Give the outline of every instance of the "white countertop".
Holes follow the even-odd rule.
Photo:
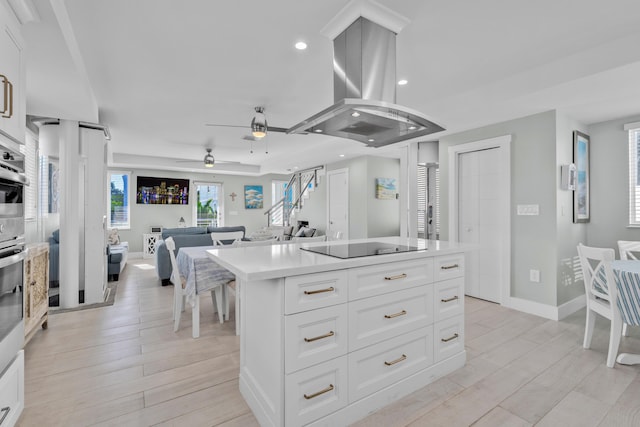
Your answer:
[[[224,248],[208,250],[208,256],[219,264],[232,272],[240,279],[244,281],[270,279],[305,274],[377,264],[417,259],[462,252],[472,249],[470,245],[453,242],[403,238],[399,237],[376,238],[309,243],[290,243],[276,244],[269,246],[255,246]],[[343,259],[301,250],[301,247],[336,245],[362,242],[382,242],[417,247],[425,250]]]

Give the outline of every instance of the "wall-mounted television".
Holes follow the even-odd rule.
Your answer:
[[[136,200],[137,204],[150,204],[173,205],[187,205],[189,197],[189,179],[164,178],[137,176],[137,191]]]

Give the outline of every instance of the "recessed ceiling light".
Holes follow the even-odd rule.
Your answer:
[[[411,126],[407,129],[411,130],[415,130],[416,128],[416,126]]]
[[[376,140],[372,138],[371,138],[367,140],[369,141],[367,142],[373,142]]]
[[[300,168],[298,166],[294,166],[293,169],[296,170]]]
[[[322,133],[324,131],[321,129],[315,129],[314,132],[318,133]]]
[[[307,44],[305,42],[301,41],[300,41],[296,43],[295,44],[295,48],[299,50],[305,50],[307,48]]]
[[[402,79],[398,81],[398,85],[405,85],[409,82],[406,79]]]
[[[345,155],[343,154],[339,154],[339,157],[345,157]]]
[[[359,117],[360,115],[361,114],[356,111],[355,111],[350,115],[353,117]]]

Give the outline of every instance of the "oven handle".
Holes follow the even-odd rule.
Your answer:
[[[12,182],[17,183],[28,186],[29,184],[29,180],[24,175],[10,171],[6,169],[2,168],[0,168],[0,179],[4,179]]]
[[[12,265],[24,260],[26,257],[26,252],[24,251],[13,255],[0,259],[0,269],[4,268],[8,266]]]

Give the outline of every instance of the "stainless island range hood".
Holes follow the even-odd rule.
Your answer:
[[[420,112],[396,104],[396,52],[395,33],[361,16],[334,39],[334,105],[318,113],[287,130],[287,133],[299,133],[306,132],[336,136],[356,140],[372,147],[379,147],[446,130]]]

